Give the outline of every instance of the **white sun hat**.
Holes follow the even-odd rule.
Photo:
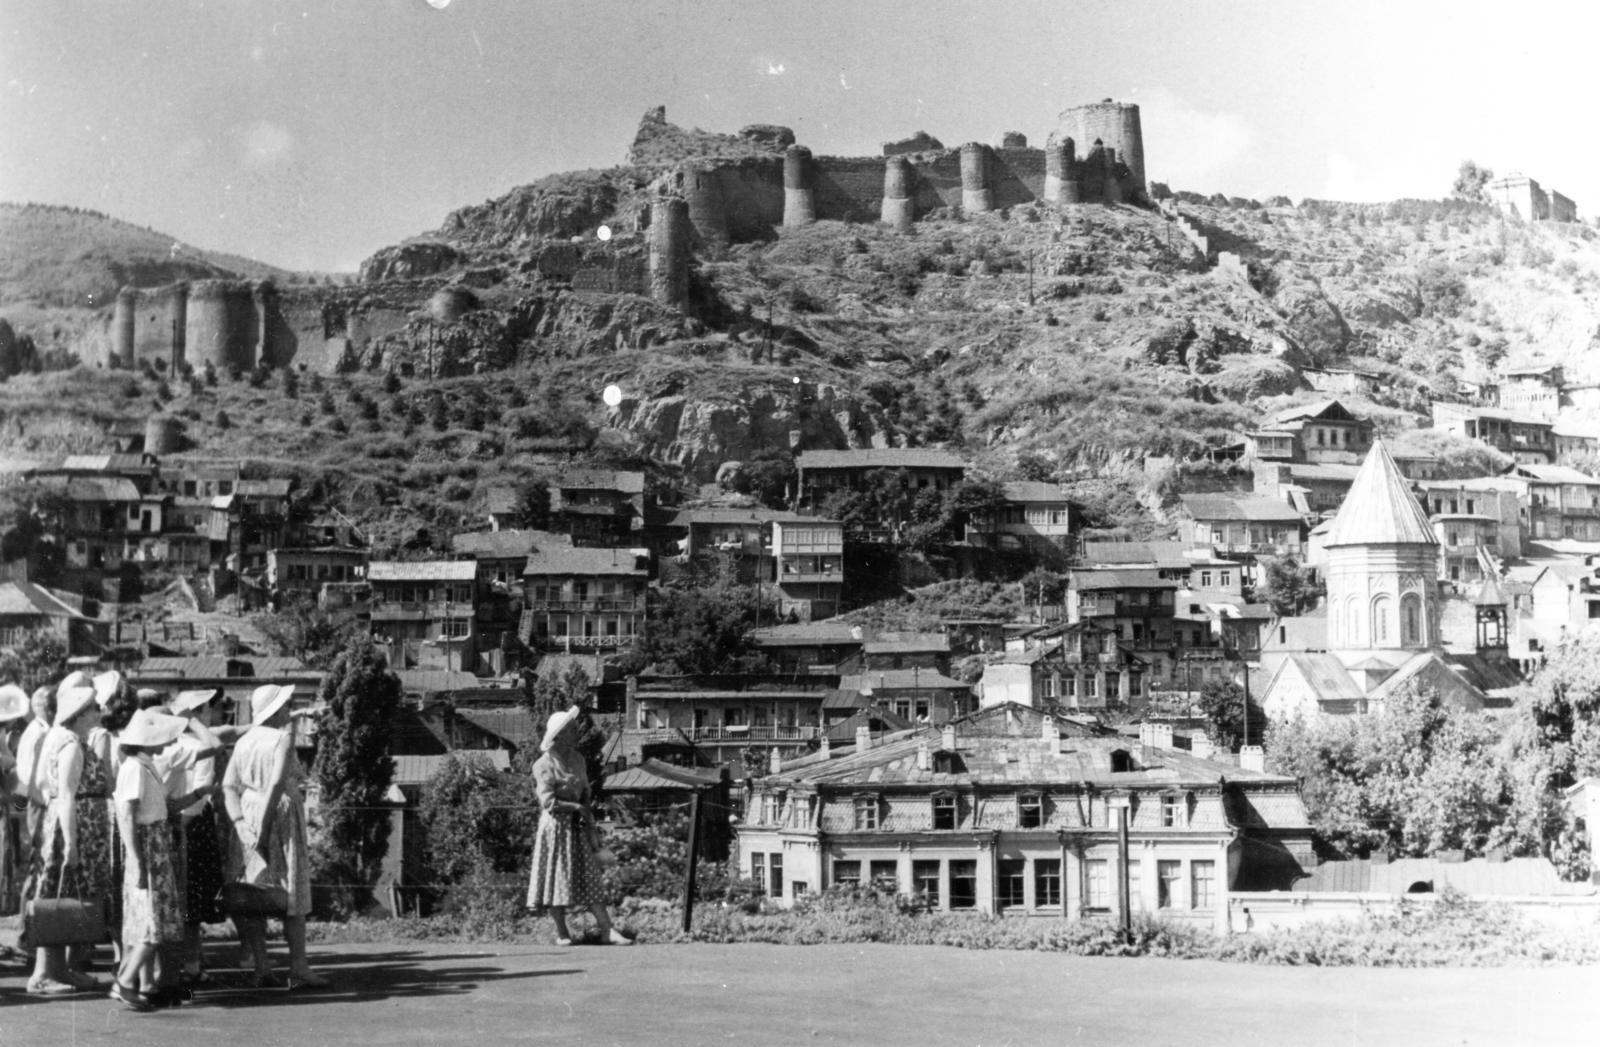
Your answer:
[[[296,685],[264,685],[255,689],[251,697],[252,715],[252,725],[260,725],[270,718],[285,704],[292,698]]]
[[[544,736],[540,746],[541,752],[548,752],[561,732],[577,719],[581,712],[580,706],[572,705],[566,710],[552,714],[548,720]]]
[[[143,709],[135,713],[128,725],[118,736],[119,743],[124,746],[134,746],[155,748],[169,744],[180,736],[188,725],[186,720],[149,709]]]
[[[6,684],[0,687],[0,723],[8,722],[29,714],[31,705],[27,692],[15,684]]]
[[[92,686],[80,686],[58,693],[57,710],[54,722],[54,726],[64,726],[69,723],[87,707],[96,704],[96,692]]]

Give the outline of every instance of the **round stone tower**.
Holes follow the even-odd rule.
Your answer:
[[[730,236],[726,207],[718,173],[711,167],[691,163],[682,170],[683,195],[688,207],[689,220],[694,231],[701,240],[709,244],[728,244]]]
[[[1044,196],[1047,202],[1061,204],[1079,202],[1079,196],[1076,169],[1075,145],[1072,138],[1051,136],[1046,142],[1045,151],[1046,174],[1044,184]]]
[[[255,351],[259,333],[253,288],[248,282],[229,280],[202,280],[190,285],[185,323],[185,350],[190,363],[198,369],[209,363],[219,370],[234,368],[246,371],[255,365]]]
[[[913,167],[902,154],[888,157],[885,163],[884,191],[881,206],[881,222],[899,231],[908,231],[912,228],[914,216],[914,201],[912,195]]]
[[[784,227],[796,227],[808,225],[815,221],[815,208],[812,184],[812,154],[808,148],[798,145],[790,145],[785,149],[783,170],[785,192],[783,222]]]
[[[178,419],[160,415],[155,415],[147,418],[144,429],[144,449],[146,453],[161,455],[175,453],[181,449],[182,424]]]
[[[993,197],[989,182],[988,159],[988,148],[981,143],[969,142],[960,147],[960,170],[963,190],[962,199],[963,211],[967,213],[987,212],[993,209]]]
[[[427,308],[429,316],[438,323],[455,323],[467,314],[479,308],[479,302],[476,295],[467,288],[459,286],[452,286],[439,289],[430,297]]]
[[[1058,132],[1062,137],[1071,136],[1075,141],[1087,143],[1099,140],[1117,153],[1130,170],[1134,185],[1130,187],[1142,192],[1146,189],[1144,152],[1139,108],[1136,104],[1115,102],[1109,98],[1099,103],[1071,108],[1061,114]]]
[[[1381,440],[1375,442],[1330,528],[1327,539],[1327,599],[1330,646],[1337,651],[1383,650],[1422,651],[1439,644],[1438,542],[1430,522]]]
[[[691,231],[688,202],[679,197],[659,197],[652,201],[649,231],[649,273],[651,297],[657,304],[686,311],[688,303],[688,273]]]
[[[119,290],[115,305],[112,325],[111,352],[112,359],[121,366],[130,369],[136,367],[135,346],[136,313],[138,304],[136,288],[125,286]]]
[[[1117,168],[1117,156],[1115,147],[1108,146],[1103,149],[1104,166],[1103,185],[1103,193],[1104,203],[1110,205],[1122,202],[1124,197],[1121,182],[1118,176]]]

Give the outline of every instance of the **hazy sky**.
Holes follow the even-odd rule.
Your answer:
[[[569,0],[452,0],[441,10],[422,0],[98,0],[0,0],[0,200],[85,205],[194,243],[293,268],[347,270],[378,248],[437,226],[448,212],[552,172],[620,163],[642,112],[663,103],[672,122],[727,132],[754,121],[787,124],[817,153],[874,154],[880,142],[924,128],[950,145],[1018,129],[1040,143],[1062,108],[1107,97],[1141,104],[1148,177],[1195,191],[1369,200],[1444,195],[1462,158],[1528,174],[1574,198],[1585,216],[1600,210],[1600,149],[1590,123],[1600,84],[1595,17],[1580,3],[1369,2],[952,2],[948,0]]]

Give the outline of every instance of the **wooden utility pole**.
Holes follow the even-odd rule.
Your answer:
[[[700,836],[700,817],[701,791],[697,790],[691,795],[690,808],[690,818],[685,879],[682,929],[687,935],[691,930],[693,909],[697,885],[697,870]]]
[[[1117,807],[1118,823],[1118,883],[1119,925],[1124,941],[1131,941],[1131,912],[1130,901],[1128,809],[1126,805]]]

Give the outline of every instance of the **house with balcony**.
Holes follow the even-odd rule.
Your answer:
[[[1526,534],[1533,539],[1571,539],[1581,541],[1600,541],[1600,480],[1567,466],[1532,464],[1518,464],[1503,475],[1503,479],[1522,482],[1523,490],[1521,500]]]
[[[99,477],[68,478],[60,484],[64,507],[58,525],[68,568],[92,571],[118,571],[127,555],[130,538],[136,547],[141,537],[154,538],[161,533],[162,517],[160,495],[148,502],[133,481],[125,478]]]
[[[319,598],[324,586],[357,583],[365,580],[368,557],[367,549],[328,546],[307,548],[280,548],[269,550],[266,556],[266,581],[270,590],[280,595],[293,594],[298,597]]]
[[[624,717],[625,749],[645,750],[651,745],[687,742],[712,766],[729,766],[737,777],[744,777],[743,750],[754,746],[765,756],[773,749],[792,756],[808,751],[824,729],[824,704],[839,697],[840,676],[829,674],[715,674],[683,676],[640,675],[627,679]]]
[[[865,670],[840,676],[838,698],[829,702],[826,719],[830,722],[852,715],[861,710],[882,709],[912,723],[940,723],[965,715],[976,706],[972,687],[935,669],[914,666],[910,668]]]
[[[1477,586],[1490,574],[1498,574],[1500,563],[1522,556],[1523,524],[1521,502],[1526,492],[1525,482],[1507,477],[1489,477],[1466,480],[1440,480],[1416,484],[1415,493],[1432,523],[1440,546],[1440,580],[1456,583],[1458,589]]]
[[[1216,556],[1253,563],[1256,556],[1285,556],[1302,559],[1307,526],[1302,515],[1286,502],[1259,496],[1234,496],[1215,494],[1190,494],[1180,496],[1181,505],[1178,524],[1179,537],[1192,548],[1212,550]]]
[[[1124,698],[1124,685],[1130,698],[1143,695],[1148,665],[1120,642],[1116,630],[1089,620],[1053,628],[1037,643],[1023,649],[993,656],[985,663],[979,689],[982,708],[1009,703],[1044,710],[1100,710]]]
[[[1372,422],[1357,417],[1337,400],[1325,400],[1281,410],[1266,418],[1258,429],[1247,434],[1247,455],[1258,460],[1297,462],[1356,464],[1371,444],[1373,429]]]
[[[771,520],[780,516],[800,517],[780,511],[756,507],[735,508],[717,507],[682,508],[670,521],[669,528],[676,537],[676,562],[688,565],[723,557],[734,563],[739,581],[746,583],[768,580],[772,577]]]
[[[517,638],[536,650],[617,651],[631,646],[644,627],[648,578],[647,559],[634,550],[610,548],[589,548],[548,543],[531,549],[523,575],[523,610]]]
[[[1353,464],[1329,463],[1302,463],[1257,459],[1251,463],[1253,475],[1253,494],[1287,504],[1303,516],[1312,518],[1335,512],[1350,489],[1359,468]]]
[[[1551,464],[1557,455],[1553,422],[1533,416],[1498,408],[1434,401],[1431,405],[1433,427],[1488,445],[1510,456],[1520,464]]]
[[[845,578],[843,556],[843,524],[839,521],[784,513],[772,515],[768,520],[770,531],[766,545],[772,560],[772,582],[780,592],[778,614],[801,622],[820,621],[832,617],[840,612]]]
[[[757,628],[751,635],[753,646],[766,657],[776,672],[837,674],[845,661],[860,654],[868,632],[862,627],[842,624],[835,621],[785,623]]]
[[[1499,385],[1498,406],[1508,411],[1549,421],[1555,421],[1562,405],[1562,391],[1565,384],[1563,368],[1559,364],[1535,363],[1506,369],[1502,374]]]
[[[1003,483],[1004,507],[992,514],[974,514],[966,526],[969,543],[996,549],[1023,549],[1041,541],[1056,546],[1064,546],[1070,541],[1072,512],[1065,488],[1058,484],[1042,482],[1022,481]]]
[[[735,830],[738,867],[773,901],[785,906],[836,885],[877,885],[918,900],[933,910],[1077,920],[1119,915],[1119,883],[1127,880],[1130,909],[1225,933],[1230,891],[1285,888],[1315,864],[1311,831],[1295,780],[1175,748],[1169,731],[1151,731],[1151,744],[1103,737],[1033,709],[1003,703],[953,722],[805,756],[750,782],[745,817]],[[1127,825],[1129,864],[1119,865],[1118,831]]]
[[[644,526],[645,477],[643,472],[604,470],[571,470],[549,480],[552,529],[571,535],[576,544],[639,544],[639,536]]]
[[[475,628],[477,593],[477,567],[470,561],[375,561],[368,564],[367,578],[372,591],[367,616],[373,641],[385,649],[393,669],[435,669],[475,672],[478,666],[478,640]]]

